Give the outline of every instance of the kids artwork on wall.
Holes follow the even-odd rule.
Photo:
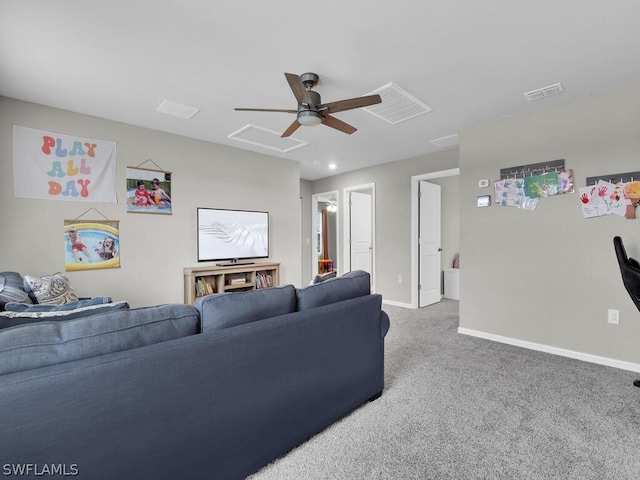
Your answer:
[[[589,218],[609,215],[612,214],[624,217],[626,214],[627,205],[629,201],[623,197],[622,184],[615,184],[609,181],[599,180],[596,185],[581,187],[579,190],[579,195],[582,207],[583,218]]]
[[[13,133],[14,188],[16,197],[24,197],[47,200],[57,200],[116,203],[116,142],[83,138],[38,130],[14,125]]]
[[[501,179],[494,182],[495,204],[502,206],[508,206],[531,210],[535,210],[538,204],[539,199],[556,195],[574,192],[573,170],[565,168],[564,159],[548,162],[501,169]]]
[[[172,210],[171,187],[171,172],[160,170],[153,170],[137,167],[127,167],[126,190],[127,188],[127,211],[137,213],[171,214]]]
[[[113,268],[120,268],[120,260],[119,221],[107,220],[74,220],[64,220],[65,271],[74,271]]]
[[[580,188],[579,193],[583,216],[585,218],[599,217],[613,214],[628,219],[636,219],[636,209],[640,202],[640,181],[636,180],[640,177],[640,171],[635,172],[619,173],[586,178],[587,186]]]

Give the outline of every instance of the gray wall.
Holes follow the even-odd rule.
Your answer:
[[[301,284],[301,226],[299,165],[295,162],[88,116],[0,97],[0,163],[3,173],[0,178],[0,271],[11,271],[40,276],[64,270],[63,223],[65,219],[75,219],[92,206],[107,218],[120,221],[121,268],[67,273],[73,287],[80,296],[110,296],[117,300],[127,300],[133,306],[183,301],[183,267],[196,266],[196,206],[254,210],[268,210],[270,214],[270,260],[281,262],[281,283]],[[12,128],[13,124],[58,133],[117,142],[117,187],[118,203],[91,203],[14,198],[13,173]],[[125,203],[126,166],[139,166],[149,158],[163,169],[172,172],[172,216],[127,213]],[[103,219],[94,210],[82,219]]]
[[[640,219],[630,220],[615,216],[583,219],[578,193],[542,198],[536,211],[497,206],[476,208],[476,196],[490,192],[477,186],[480,179],[497,180],[501,168],[564,158],[568,167],[573,169],[576,188],[585,185],[585,177],[640,170],[640,84],[612,91],[467,128],[460,132],[461,204],[461,244],[460,327],[472,330],[623,361],[640,363],[640,315],[623,288],[612,244],[615,234],[622,237],[631,256],[640,257]],[[607,308],[620,309],[620,325],[607,324]]]
[[[375,183],[376,204],[375,209],[376,218],[375,245],[376,291],[389,301],[405,304],[411,304],[411,177],[458,167],[458,149],[454,148],[435,153],[376,166],[369,168],[330,177],[312,182],[312,193],[317,193],[335,190],[339,190],[339,209],[343,208],[343,188]],[[343,243],[343,228],[340,224],[339,245]],[[399,274],[403,279],[403,284],[398,283]],[[445,216],[457,216],[453,213]]]
[[[312,198],[312,184],[310,181],[301,179],[300,181],[301,211],[301,232],[302,246],[301,248],[302,256],[301,260],[302,264],[302,284],[304,285],[310,282],[315,274],[311,269],[312,241],[311,239],[312,217],[312,207],[311,202]]]

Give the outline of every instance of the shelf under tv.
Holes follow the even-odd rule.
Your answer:
[[[212,293],[221,293],[235,291],[245,291],[260,288],[274,287],[279,285],[279,269],[280,263],[272,262],[256,262],[249,264],[243,264],[239,262],[226,266],[217,266],[219,265],[191,267],[184,268],[184,303],[193,304],[199,297]]]

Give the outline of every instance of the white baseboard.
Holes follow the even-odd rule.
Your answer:
[[[383,298],[382,303],[385,304],[393,306],[401,307],[402,308],[415,309],[410,303],[396,302],[398,301],[387,300]]]
[[[618,360],[600,356],[578,352],[550,346],[511,338],[465,328],[459,327],[458,333],[520,347],[575,359],[634,372],[640,372],[640,364]]]

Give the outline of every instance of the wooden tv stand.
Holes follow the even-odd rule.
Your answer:
[[[279,285],[279,269],[280,263],[270,262],[263,262],[259,263],[231,265],[232,266],[213,266],[191,267],[184,268],[184,303],[189,304],[194,304],[196,300],[202,296],[212,293],[219,293],[252,290],[258,288],[267,288]]]

